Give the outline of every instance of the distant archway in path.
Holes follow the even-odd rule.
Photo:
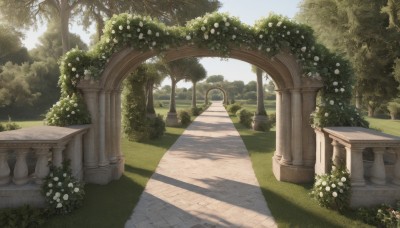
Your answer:
[[[236,19],[225,14],[214,13],[194,20],[185,27],[169,27],[144,17],[125,14],[113,16],[107,24],[101,41],[89,52],[77,50],[70,51],[63,57],[61,65],[61,74],[62,101],[68,103],[71,98],[83,96],[82,106],[86,106],[90,114],[91,126],[84,138],[84,158],[85,178],[88,182],[105,184],[120,177],[123,173],[124,161],[119,145],[121,134],[121,82],[143,62],[161,54],[166,62],[189,57],[217,57],[238,59],[258,67],[271,76],[277,86],[276,95],[276,150],[273,159],[273,171],[278,180],[300,183],[313,180],[316,153],[315,144],[315,134],[309,123],[309,117],[316,107],[316,97],[318,90],[322,89],[322,104],[317,112],[317,119],[323,125],[335,123],[336,118],[330,118],[351,111],[350,102],[350,71],[345,61],[316,44],[309,28],[275,15],[262,20],[251,29]],[[50,124],[57,125],[58,118],[68,119],[71,113],[55,106],[49,113],[48,118]],[[349,123],[355,115],[343,115]],[[69,121],[70,124],[83,123],[78,121]],[[344,105],[335,109],[337,103]]]
[[[223,104],[228,105],[228,96],[226,90],[220,86],[214,86],[210,88],[206,91],[205,96],[205,104],[208,104],[209,100],[208,102],[208,95],[211,90],[220,90],[223,94]]]

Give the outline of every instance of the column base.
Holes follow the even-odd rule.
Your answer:
[[[308,183],[313,182],[314,178],[314,169],[313,167],[303,166],[297,166],[285,164],[280,163],[275,156],[272,158],[273,162],[273,171],[275,178],[279,181],[281,181],[293,183]]]
[[[85,168],[84,171],[84,180],[86,183],[90,183],[103,185],[107,184],[113,180],[112,175],[112,166],[100,166],[96,168]]]
[[[180,124],[178,120],[177,113],[169,112],[167,113],[166,122],[166,126],[169,127],[176,127],[180,126]]]
[[[265,115],[254,115],[253,119],[253,123],[252,126],[253,130],[258,131],[269,131],[269,130],[268,117]],[[268,129],[266,129],[267,127]]]
[[[117,180],[123,175],[124,171],[125,160],[124,157],[121,157],[117,162],[111,165],[112,173],[112,178],[113,180]]]

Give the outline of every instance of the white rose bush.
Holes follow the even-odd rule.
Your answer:
[[[294,56],[301,67],[303,77],[321,81],[324,85],[320,92],[320,98],[319,109],[313,113],[311,122],[315,127],[336,126],[368,126],[367,122],[363,119],[355,108],[350,105],[352,78],[353,74],[349,64],[344,58],[330,52],[323,46],[317,43],[310,27],[295,22],[285,17],[273,14],[256,22],[254,26],[250,26],[243,23],[237,18],[224,13],[215,12],[189,21],[185,27],[176,26],[170,27],[149,17],[126,14],[115,15],[106,22],[103,35],[98,43],[90,50],[86,52],[81,50],[74,49],[65,54],[61,60],[60,69],[61,74],[59,82],[62,94],[61,100],[75,96],[82,97],[77,87],[81,80],[85,80],[91,83],[99,79],[112,55],[128,48],[141,52],[152,51],[156,55],[175,48],[191,46],[214,52],[216,56],[229,57],[233,49],[239,49],[253,51],[270,58],[282,52]],[[83,114],[80,118],[64,122],[52,120],[57,118],[68,119],[70,113],[52,108],[47,118],[48,123],[56,125],[66,124],[70,125],[75,124],[90,123],[89,113]]]
[[[336,168],[334,166],[330,174],[316,175],[314,184],[310,194],[312,198],[314,198],[318,202],[320,206],[341,211],[347,209],[349,205],[351,190],[350,176],[346,169],[342,167]]]
[[[50,213],[55,214],[68,214],[82,205],[85,193],[83,183],[79,182],[72,176],[70,167],[69,166],[69,162],[64,162],[62,167],[51,166],[49,175],[46,177],[44,182],[42,186],[42,193],[44,196]]]

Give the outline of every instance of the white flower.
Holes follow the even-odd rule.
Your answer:
[[[137,32],[140,32],[142,30],[139,28],[138,27]]]
[[[50,196],[50,194],[52,193],[48,192],[47,191],[46,196]]]
[[[54,181],[58,181],[60,179],[58,177],[54,177],[53,179]],[[70,108],[67,108],[67,112],[68,110]]]
[[[126,29],[127,28],[128,31],[130,29],[130,25],[127,25]]]
[[[72,66],[72,64],[70,63],[68,63],[68,66]]]
[[[115,37],[113,40],[114,43],[118,43],[118,41]]]
[[[139,35],[139,39],[143,39],[143,33],[140,33]]]
[[[340,72],[339,69],[335,69],[334,72],[337,76]]]
[[[315,56],[314,59],[314,61],[319,61],[319,57],[317,56]]]
[[[340,63],[336,63],[336,66],[339,67],[340,65]]]
[[[289,30],[287,33],[287,35],[290,35],[291,34]]]
[[[141,20],[139,23],[140,28],[141,27],[143,27],[143,22]]]
[[[206,29],[203,25],[201,28],[202,31],[205,31]]]
[[[301,37],[303,40],[305,38],[302,34]]]
[[[60,199],[58,198],[57,197],[56,202],[60,202]]]
[[[271,23],[268,23],[268,26],[271,27],[273,26],[273,23],[269,22]]]
[[[333,86],[337,86],[338,84],[338,82],[334,81],[333,84]]]
[[[123,30],[123,26],[121,24],[119,27],[120,30]]]
[[[153,41],[152,44],[152,46],[155,46],[156,45],[156,41]]]
[[[326,186],[327,185],[326,181],[323,181],[322,184],[324,186]]]
[[[330,191],[330,187],[328,186],[324,189],[329,192]]]
[[[60,182],[58,182],[58,186],[61,186],[63,184]],[[69,115],[68,116],[69,118]]]
[[[343,193],[343,190],[341,189],[338,191],[341,193]]]
[[[305,52],[307,48],[305,46],[300,49],[302,50],[300,51]]]
[[[68,200],[69,197],[68,194],[64,194],[63,199],[63,200],[67,201],[65,200]]]
[[[225,22],[225,26],[228,27],[230,26],[230,23],[229,22]]]
[[[320,197],[323,197],[323,193],[321,191],[319,194]]]
[[[330,105],[334,105],[334,101],[332,100],[329,101]]]
[[[203,21],[206,25],[208,22],[208,20],[206,19]]]
[[[62,203],[58,203],[56,207],[57,208],[61,208],[62,207]]]
[[[72,188],[73,187],[73,183],[69,183],[68,186],[68,187]]]
[[[191,36],[189,35],[187,35],[186,38],[186,40],[191,40]]]
[[[214,28],[210,30],[211,34],[214,34],[215,33],[215,29]]]
[[[335,90],[336,93],[339,91],[336,87]]]
[[[322,182],[318,181],[314,184],[317,186],[319,186],[321,183]]]
[[[151,29],[150,31],[149,29],[147,32],[148,35],[151,35],[152,33]]]
[[[76,103],[72,106],[77,107],[79,105]]]
[[[333,188],[337,187],[336,186],[334,183],[330,186]]]
[[[279,27],[283,24],[282,23],[280,20],[277,24],[278,28]]]
[[[114,34],[115,34],[115,30],[112,30],[111,33]]]
[[[80,61],[79,57],[76,57],[76,61]]]
[[[346,182],[346,178],[344,177],[342,177],[341,180],[342,182]]]
[[[71,69],[74,73],[76,70],[76,68],[74,67]]]
[[[205,34],[204,35],[204,39],[207,40],[208,40],[209,36],[207,33]]]
[[[55,195],[56,198],[58,198],[62,195],[58,192],[56,192]]]
[[[63,173],[63,177],[66,177],[68,175],[65,173]]]
[[[214,23],[214,27],[217,28],[219,27],[219,23]]]
[[[341,88],[340,91],[343,92],[346,90],[343,88]]]
[[[232,39],[235,40],[236,39],[236,35],[232,35]]]
[[[338,196],[337,192],[333,192],[332,195],[333,197],[337,197]]]
[[[338,182],[339,187],[340,186],[343,186],[343,183],[342,182]]]
[[[159,32],[156,32],[156,37],[159,37],[160,33],[159,35]]]
[[[75,74],[77,75],[74,77],[79,78],[79,74]]]
[[[72,111],[71,114],[74,115],[75,113],[75,111]]]
[[[260,36],[259,34],[259,38],[262,39],[263,37],[262,33]]]
[[[74,192],[79,192],[79,188],[75,187],[74,190]]]

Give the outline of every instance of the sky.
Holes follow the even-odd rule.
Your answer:
[[[233,16],[239,17],[242,22],[247,24],[252,25],[259,19],[266,16],[271,12],[283,15],[292,18],[298,11],[298,5],[301,0],[220,0],[222,6],[219,11],[222,12],[226,12]],[[201,62],[207,71],[207,75],[223,75],[226,80],[230,81],[241,80],[247,83],[252,80],[256,80],[255,74],[251,72],[251,67],[248,63],[234,59],[222,60],[219,58],[202,58]],[[45,32],[47,26],[38,26],[37,31],[31,30],[28,31],[23,42],[28,49],[34,48],[40,35]],[[91,34],[82,30],[82,28],[76,25],[71,25],[71,32],[79,34],[84,42],[89,43],[89,38]],[[191,83],[180,82],[177,87],[191,87]],[[169,80],[165,80],[162,84],[164,85],[169,84]]]

